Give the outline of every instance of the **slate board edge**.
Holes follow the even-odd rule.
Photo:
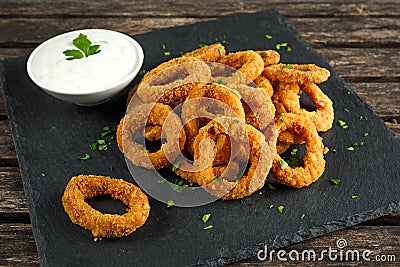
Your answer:
[[[21,177],[29,177],[28,168],[27,170],[25,158],[23,153],[23,149],[19,145],[18,137],[21,136],[18,133],[17,123],[15,121],[15,117],[13,116],[12,101],[9,96],[5,94],[6,88],[6,80],[4,74],[4,63],[0,61],[0,82],[2,89],[3,94],[6,105],[9,123],[10,127],[12,131],[12,136],[15,147],[19,168],[21,173]],[[42,238],[39,227],[34,227],[38,224],[36,218],[36,211],[33,205],[33,202],[27,201],[29,213],[30,220],[32,225],[32,230],[38,254],[40,261],[41,265],[48,266],[46,256],[43,250],[39,250],[40,246],[44,246],[46,244]],[[22,180],[25,196],[28,199],[34,199],[32,188],[28,184],[30,180],[29,179],[20,179]],[[33,227],[37,230],[33,232]]]
[[[262,249],[268,244],[268,250],[273,249],[283,248],[291,244],[297,243],[342,229],[350,227],[365,221],[371,220],[394,212],[400,212],[400,203],[392,202],[388,207],[377,210],[373,210],[334,221],[318,226],[313,227],[307,230],[301,230],[278,238],[267,240],[263,243],[255,245],[249,248],[245,248],[234,252],[236,256],[235,258],[223,257],[211,259],[193,266],[221,266],[247,259],[251,257],[256,256],[258,251]]]
[[[264,243],[255,245],[249,248],[239,250],[234,253],[236,256],[231,258],[229,257],[215,258],[199,263],[200,265],[219,266],[245,259],[255,255],[259,249],[263,248],[265,244],[273,244],[272,248],[280,248],[288,245],[290,240],[297,240],[291,243],[296,243],[331,232],[351,226],[364,221],[372,219],[394,212],[400,212],[400,203],[392,202],[389,207],[378,210],[371,211],[347,217],[342,220],[338,220],[309,229],[307,231],[303,230],[278,238],[268,240]],[[28,178],[28,173],[24,156],[20,153],[23,149],[18,146],[18,129],[14,117],[12,116],[13,112],[11,105],[12,100],[4,94],[5,90],[6,82],[4,75],[4,69],[3,62],[0,61],[0,81],[2,84],[4,99],[7,105],[7,111],[9,115],[9,121],[13,134],[13,139],[16,146],[15,148],[17,153],[18,161],[22,175]],[[313,50],[298,33],[290,23],[275,9],[267,9],[267,10],[256,12],[255,13],[262,13],[267,11],[276,13],[283,24],[284,24],[293,32],[296,39],[303,44],[306,48],[311,50],[324,62],[329,66],[324,58]],[[372,112],[377,116],[371,107],[355,94],[355,93],[335,71],[331,67],[331,72],[340,82],[345,88],[357,96],[358,99]],[[34,194],[30,190],[26,190],[29,179],[22,179],[25,193],[25,195],[34,198]],[[35,211],[31,204],[28,202],[32,225],[36,225],[37,221],[33,220]],[[40,234],[34,233],[37,249],[40,242],[42,247],[45,243],[40,238]],[[45,253],[39,253],[40,260],[42,265],[48,265]],[[397,141],[400,137],[381,120],[381,122],[393,135]],[[225,19],[233,16],[248,15],[253,13],[237,13],[218,19]],[[158,29],[135,36],[145,35],[151,32],[158,31],[162,31],[171,28],[177,28],[177,27],[169,27],[169,28]],[[179,27],[190,27],[193,25],[213,21],[209,20],[188,25],[178,26]]]

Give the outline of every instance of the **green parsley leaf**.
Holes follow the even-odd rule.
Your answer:
[[[278,51],[281,47],[285,47],[289,44],[287,43],[280,43],[276,44],[276,48]]]
[[[174,162],[171,170],[174,171],[176,171],[179,167],[182,161],[182,158],[180,154],[175,160]]]
[[[141,69],[138,73],[138,76],[143,76],[146,72],[146,70],[145,69]]]
[[[164,56],[170,56],[171,54],[171,52],[167,51],[165,51],[164,54]]]
[[[344,108],[344,111],[348,113],[349,111],[349,109],[348,108]]]
[[[63,51],[63,54],[67,57],[66,60],[70,60],[79,59],[84,57],[84,54],[79,50],[73,49],[71,50],[67,50]]]
[[[299,149],[293,148],[291,151],[291,155],[293,155],[293,156],[297,154],[298,150]]]
[[[269,207],[269,209],[272,209],[274,206],[272,203]]]
[[[290,64],[288,64],[282,67],[284,69],[293,69],[293,66]]]
[[[280,164],[281,169],[284,169],[288,167],[289,166],[288,163],[286,163],[283,159],[279,159],[278,161]]]
[[[352,199],[356,199],[360,197],[357,195],[352,195],[351,197]]]
[[[267,185],[268,189],[273,190],[273,191],[277,189],[271,184],[269,182]]]
[[[162,49],[165,50],[166,49],[166,45],[164,44],[162,44]]]
[[[211,215],[209,212],[208,214],[204,214],[202,217],[202,219],[203,223],[207,223],[207,222],[211,216]]]
[[[365,137],[366,137],[370,134],[367,132],[362,135]]]
[[[284,206],[278,206],[277,209],[279,212],[280,213],[282,214],[284,209]]]
[[[83,56],[87,57],[93,55],[94,55],[100,52],[100,45],[92,45],[92,42],[88,39],[86,35],[80,33],[78,37],[72,41],[73,45],[79,49],[79,50],[74,49],[72,50],[67,50],[63,51],[63,55],[67,56],[67,60],[79,59],[85,57]]]
[[[222,47],[218,47],[218,49],[220,56],[223,56],[223,48]]]
[[[330,180],[331,182],[332,183],[334,184],[337,185],[342,181],[339,179],[332,179]]]
[[[345,121],[339,119],[338,121],[337,119],[337,121],[341,128],[342,127],[343,129],[347,129],[349,127],[346,123]]]
[[[300,219],[304,219],[306,215],[303,213],[302,215],[301,213]]]
[[[292,48],[291,47],[287,47],[287,52],[291,52],[292,50]]]
[[[360,147],[364,145],[364,143],[362,140],[361,142],[355,143],[352,145],[355,146]]]
[[[232,122],[237,123],[241,121],[238,119],[233,119]]]
[[[359,120],[368,120],[367,116],[360,115]]]
[[[97,148],[97,143],[92,143],[94,144],[90,144],[89,146],[91,150],[95,151]]]
[[[206,44],[199,43],[201,44],[197,45],[201,48],[207,46]]]
[[[221,182],[222,180],[222,178],[220,177],[215,177],[212,179],[212,183],[217,182]]]
[[[213,227],[213,225],[209,225],[203,228],[205,230],[212,229]]]
[[[354,147],[350,146],[350,147],[345,148],[345,150],[350,151],[354,151],[355,150]]]
[[[172,200],[168,200],[167,204],[167,208],[169,208],[175,205],[174,201]]]
[[[296,158],[293,157],[291,158],[287,161],[287,163],[291,168],[295,168],[300,166],[300,164]]]
[[[259,54],[261,57],[265,57],[268,56],[268,53],[263,53]]]
[[[336,149],[332,149],[332,152],[335,153],[338,151]]]
[[[41,176],[44,177],[47,175],[45,173],[41,173]]]
[[[271,40],[272,38],[272,36],[267,34],[266,33],[265,38]]]
[[[86,154],[82,157],[79,157],[80,160],[87,160],[91,158],[92,157],[88,154]]]

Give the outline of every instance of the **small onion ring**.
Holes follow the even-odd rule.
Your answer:
[[[315,83],[319,84],[327,80],[330,76],[330,72],[326,69],[318,66],[314,64],[284,64],[280,63],[280,64],[271,65],[265,68],[263,72],[263,76],[264,76],[272,81],[278,81],[286,83],[306,84],[311,83]]]
[[[125,115],[123,123],[122,138],[116,138],[122,143],[118,146],[123,148],[123,152],[128,159],[134,164],[146,168],[152,168],[159,169],[170,165],[171,164],[170,160],[174,160],[180,153],[180,149],[183,149],[186,140],[186,136],[180,119],[172,110],[168,105],[158,103],[154,104],[146,104],[137,107]],[[166,136],[166,143],[162,144],[160,150],[151,153],[144,148],[142,144],[136,143],[133,139],[133,135],[144,129],[146,125],[162,126],[162,129]],[[164,123],[167,119],[171,119],[168,123]]]
[[[129,235],[145,223],[149,215],[150,207],[147,196],[142,192],[140,188],[121,179],[114,179],[103,176],[87,175],[80,175],[72,178],[68,183],[62,198],[62,203],[66,212],[73,223],[77,224],[86,229],[91,230],[92,234],[95,238],[100,237],[120,237]],[[127,212],[121,215],[115,214],[104,214],[93,208],[85,202],[85,199],[106,194],[121,201],[128,206]]]
[[[276,125],[281,132],[288,131],[303,139],[306,146],[306,154],[304,158],[304,167],[300,167],[292,168],[288,165],[285,169],[281,167],[282,158],[276,152],[271,171],[272,175],[278,182],[292,187],[299,188],[307,186],[316,181],[317,181],[324,171],[325,167],[324,150],[324,146],[322,142],[322,138],[319,136],[314,124],[311,123],[303,116],[290,113],[281,114],[283,120],[277,119],[276,121]]]

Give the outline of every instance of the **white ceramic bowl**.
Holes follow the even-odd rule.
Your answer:
[[[144,56],[143,50],[137,41],[126,35],[118,32],[102,29],[83,29],[62,34],[54,37],[40,44],[30,55],[27,62],[27,71],[29,76],[35,84],[49,94],[62,100],[82,105],[94,105],[103,103],[122,90],[134,79],[143,64]],[[66,60],[67,56],[63,55],[63,51],[71,49],[78,49],[71,42],[82,33],[87,36],[93,45],[100,45],[100,52],[90,56],[72,60]]]

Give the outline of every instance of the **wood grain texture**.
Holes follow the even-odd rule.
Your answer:
[[[377,255],[395,255],[397,260],[400,254],[400,248],[398,245],[400,241],[400,227],[394,226],[358,226],[334,232],[323,236],[289,246],[284,249],[288,254],[292,250],[300,251],[313,249],[319,254],[322,250],[330,248],[335,249],[337,239],[345,239],[348,245],[348,249],[361,251],[368,250],[373,251],[371,259]],[[0,246],[0,266],[38,266],[39,262],[34,241],[32,236],[31,225],[14,223],[12,224],[0,224],[0,243],[5,245]],[[323,261],[315,262],[279,262],[275,253],[274,260],[270,262],[268,261],[260,262],[257,257],[253,257],[242,262],[232,264],[231,266],[308,266],[312,263],[313,266],[337,266],[340,261],[334,262],[330,261],[328,257],[324,257]],[[376,266],[376,262],[345,262],[346,266]],[[372,231],[374,234],[374,239],[367,243],[364,241],[370,239]],[[390,263],[384,266],[397,266],[396,263]]]
[[[85,28],[98,28],[113,29],[128,34],[135,34],[147,32],[153,29],[169,27],[189,24],[210,19],[203,17],[191,17],[151,18],[113,17],[105,19],[97,18],[31,18],[28,20],[24,18],[0,18],[0,47],[10,48],[14,46],[25,47],[45,41],[47,39],[63,32]],[[400,35],[397,33],[400,26],[400,20],[396,18],[349,17],[344,20],[341,18],[289,18],[289,20],[307,41],[318,46],[373,47],[400,47]],[[31,35],[34,30],[35,35]]]

